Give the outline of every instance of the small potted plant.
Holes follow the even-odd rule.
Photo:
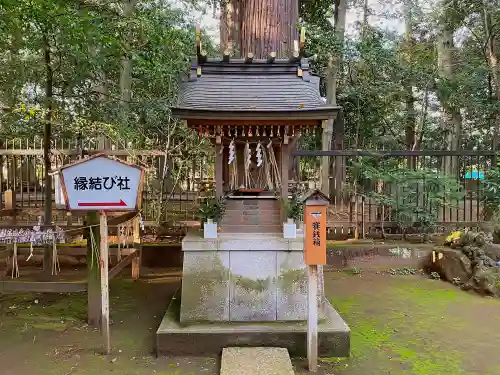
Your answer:
[[[293,194],[290,200],[286,201],[283,201],[283,204],[287,218],[287,222],[283,224],[283,232],[284,238],[293,239],[297,237],[297,224],[302,217],[303,213],[303,205],[299,198],[296,194]]]
[[[222,198],[211,197],[206,199],[202,202],[200,206],[198,215],[204,234],[204,238],[217,238],[217,224],[220,224],[225,211],[225,200]]]

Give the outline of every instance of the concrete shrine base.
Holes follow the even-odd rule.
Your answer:
[[[182,241],[183,261],[182,299],[180,317],[181,324],[203,321],[218,322],[229,322],[296,321],[305,320],[307,316],[307,273],[303,258],[303,237],[292,239],[284,239],[282,233],[224,233],[219,235],[217,239],[206,239],[198,232],[190,231]]]
[[[223,348],[234,346],[243,347],[279,347],[286,348],[292,357],[306,357],[307,353],[306,345],[307,329],[307,323],[303,321],[244,322],[205,322],[185,324],[180,323],[181,292],[178,292],[173,298],[161,323],[156,335],[158,356],[217,356],[221,354]],[[318,336],[319,352],[320,357],[348,357],[350,350],[350,329],[340,316],[329,303],[325,302],[324,306],[320,310],[320,317],[318,325],[319,337]]]

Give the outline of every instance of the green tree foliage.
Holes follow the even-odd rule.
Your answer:
[[[56,137],[81,132],[89,136],[104,134],[113,137],[162,146],[176,138],[178,145],[188,136],[191,144],[198,146],[199,142],[171,119],[169,107],[175,99],[179,80],[179,74],[187,69],[195,46],[194,23],[185,12],[171,7],[167,1],[137,1],[130,17],[123,17],[124,1],[101,2],[88,0],[62,1],[43,0],[29,1],[22,0],[0,2],[0,58],[2,65],[0,76],[0,102],[3,108],[1,133],[5,136],[17,136],[41,134],[46,108],[45,88],[47,84],[46,69],[50,68],[53,73],[54,112],[53,127]],[[124,56],[131,60],[131,98],[124,118],[120,88],[121,70],[120,61]],[[214,50],[213,43],[204,35],[204,46],[211,54]],[[45,58],[48,50],[49,63]]]

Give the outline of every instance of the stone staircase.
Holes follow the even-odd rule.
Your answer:
[[[281,208],[280,203],[277,199],[246,199],[227,199],[226,204],[226,210],[220,226],[223,233],[278,233],[282,232],[282,225],[280,213]]]

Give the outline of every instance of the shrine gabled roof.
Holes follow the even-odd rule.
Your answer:
[[[302,59],[296,63],[286,59],[277,59],[272,62],[265,60],[254,60],[250,63],[242,59],[232,59],[226,62],[221,59],[209,59],[201,65],[197,65],[196,58],[192,65],[189,78],[181,84],[177,104],[171,109],[174,115],[183,119],[257,119],[261,120],[272,119],[295,119],[322,120],[335,117],[340,108],[335,106],[326,105],[321,97],[319,89],[319,77],[310,73],[308,59]]]

